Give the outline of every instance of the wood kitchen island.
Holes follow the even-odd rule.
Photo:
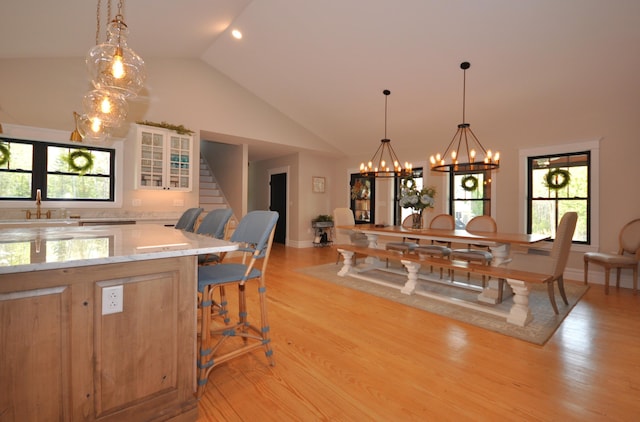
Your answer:
[[[235,244],[158,225],[109,226],[3,229],[0,236],[0,421],[195,421],[198,415],[195,388],[197,254],[236,250]],[[103,300],[103,289],[122,285],[122,312],[104,314],[109,299]]]

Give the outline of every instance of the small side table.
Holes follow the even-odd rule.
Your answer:
[[[335,224],[331,221],[312,221],[312,226],[315,231],[315,237],[313,243],[314,247],[323,247],[332,245],[332,231]]]

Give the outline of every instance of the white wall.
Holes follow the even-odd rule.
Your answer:
[[[475,111],[473,117],[474,131],[482,142],[501,152],[501,169],[495,174],[497,215],[502,230],[520,231],[518,211],[524,200],[517,184],[519,168],[518,149],[601,139],[600,184],[599,249],[605,251],[617,250],[618,232],[624,223],[640,216],[640,197],[634,188],[640,172],[637,162],[640,155],[640,142],[637,127],[637,116],[640,104],[637,86],[621,91],[607,90],[607,75],[603,75],[603,83],[562,104],[547,104],[545,108],[529,109],[530,103],[522,102],[513,104],[514,115],[506,115],[499,121],[484,120],[482,110]],[[218,72],[199,61],[178,59],[174,60],[148,60],[148,80],[141,99],[132,103],[129,121],[142,119],[180,124],[196,132],[207,131],[301,147],[309,150],[333,153],[334,149]],[[88,89],[82,58],[70,59],[22,59],[0,60],[0,122],[72,131],[73,127],[73,110],[80,111],[81,98]],[[348,204],[349,192],[346,169],[354,167],[366,157],[356,156],[345,158],[316,160],[310,156],[300,155],[300,168],[292,167],[296,189],[291,199],[300,208],[292,212],[291,239],[302,242],[309,238],[305,228],[314,214]],[[407,140],[394,146],[399,156],[424,160],[433,151],[443,148],[455,130],[456,115],[449,129],[446,123],[414,140]],[[161,197],[159,193],[139,192],[127,188],[122,211],[136,211],[130,206],[132,198],[138,197],[151,209],[173,210],[173,193]],[[308,188],[312,177],[326,174],[328,194],[313,196]],[[568,265],[577,271],[582,268],[581,254],[573,254]],[[186,206],[193,204],[197,196],[197,190],[184,197]],[[133,145],[126,143],[127,164],[133,155]],[[196,154],[200,143],[195,139]]]

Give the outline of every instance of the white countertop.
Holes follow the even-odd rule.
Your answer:
[[[201,235],[186,232],[158,224],[142,224],[136,225],[47,227],[0,229],[0,275],[4,274],[125,262],[147,260],[180,256],[196,255],[236,250],[237,244]]]
[[[159,224],[176,223],[177,219],[146,217],[82,217],[80,218],[50,219],[43,218],[39,219],[8,219],[0,220],[0,229],[24,228],[47,227],[53,227],[60,226],[64,227],[73,226],[79,226],[90,223],[98,224],[102,223],[106,224],[131,223]]]

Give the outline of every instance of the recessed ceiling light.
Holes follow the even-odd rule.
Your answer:
[[[233,37],[237,39],[241,39],[242,38],[242,34],[239,30],[235,29],[231,32]]]

